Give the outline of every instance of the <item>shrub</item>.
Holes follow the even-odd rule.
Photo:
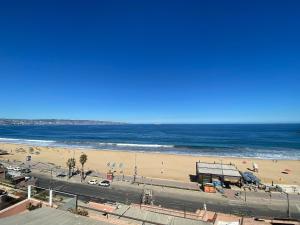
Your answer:
[[[69,211],[75,214],[83,216],[88,216],[88,211],[83,209],[78,208],[76,211],[76,209],[70,208]]]
[[[28,203],[30,204],[26,207],[27,209],[27,210],[31,211],[37,209],[37,208],[41,208],[43,206],[41,205],[43,204],[39,203],[36,205],[31,204],[33,203]]]
[[[46,192],[42,192],[40,193],[39,193],[34,196],[35,198],[43,201],[47,201],[48,199],[48,194]]]

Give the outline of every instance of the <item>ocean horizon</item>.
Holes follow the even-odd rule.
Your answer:
[[[37,126],[0,126],[0,142],[14,143],[41,146],[95,149],[121,151],[152,152],[158,153],[191,155],[198,156],[237,157],[268,159],[283,159],[300,160],[300,123],[278,123],[276,124],[136,124],[114,125],[81,125]]]

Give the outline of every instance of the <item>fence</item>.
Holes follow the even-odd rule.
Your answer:
[[[58,191],[41,187],[30,185],[28,187],[28,199],[32,198],[40,200],[44,202],[48,202],[49,205],[64,210],[76,210],[77,208],[77,196],[73,194],[65,192]]]

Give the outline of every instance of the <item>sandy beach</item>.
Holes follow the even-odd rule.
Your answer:
[[[255,174],[265,183],[271,183],[272,181],[276,184],[300,184],[300,160],[277,160],[279,161],[244,158],[233,158],[211,157],[203,157],[182,155],[178,155],[155,153],[142,153],[89,149],[77,149],[54,147],[40,147],[7,143],[0,143],[0,149],[5,150],[11,154],[2,156],[0,160],[18,160],[24,162],[27,155],[31,155],[33,162],[53,163],[58,166],[66,168],[66,163],[67,159],[75,155],[76,161],[76,166],[80,168],[79,157],[84,152],[89,157],[84,169],[91,169],[100,172],[108,172],[107,163],[116,163],[116,174],[121,173],[119,166],[122,162],[124,174],[133,176],[135,161],[138,169],[138,175],[148,177],[177,180],[182,181],[189,181],[189,175],[195,175],[195,163],[198,161],[231,163],[235,164],[240,171],[247,171],[247,168],[251,168],[254,161],[259,167],[259,172]],[[290,170],[289,174],[282,173],[286,168]]]

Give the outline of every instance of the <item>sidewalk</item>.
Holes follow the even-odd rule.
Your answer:
[[[199,185],[197,183],[189,182],[190,183],[177,181],[169,180],[157,179],[153,178],[137,177],[135,183],[140,184],[145,184],[149,185],[166,187],[173,188],[188,190],[196,191],[200,191]]]
[[[136,176],[135,180],[134,181],[134,176],[122,175],[115,175],[113,179],[113,181],[124,182],[128,182],[137,184],[146,185],[156,186],[173,188],[180,189],[197,191],[201,191],[200,190],[198,183],[192,182],[184,182],[172,180],[168,180],[155,178],[151,178],[140,176]],[[106,179],[106,173],[93,172],[88,176],[95,177],[99,177],[103,179]]]
[[[112,182],[135,183],[133,184],[155,186],[172,188],[188,190],[196,191],[200,191],[200,189],[198,183],[192,182],[184,182],[172,180],[168,180],[155,178],[150,178],[141,176],[137,176],[134,182],[134,176],[122,175],[115,175]],[[94,172],[94,171],[86,177],[85,181],[87,181],[93,178],[94,178],[106,179],[106,173]],[[68,175],[68,170],[64,169],[59,169],[59,172],[63,172]],[[76,175],[71,178],[72,180],[74,177],[78,177],[80,183],[80,176]],[[54,174],[56,171],[53,170]]]
[[[112,182],[112,186],[117,185],[128,185],[133,186],[131,185],[137,184],[134,186],[146,186],[155,187],[155,186],[163,188],[170,188],[182,190],[192,191],[196,191],[201,192],[197,183],[186,183],[177,181],[167,180],[155,179],[151,178],[139,177],[136,178],[136,182],[133,182],[133,177],[127,176],[123,177],[119,176],[115,176]],[[106,179],[106,174],[102,173],[92,173],[88,176],[87,176],[85,180],[81,182],[81,178],[80,175],[75,175],[70,178],[67,176],[59,178],[55,176],[57,175],[53,172],[52,177],[55,180],[61,180],[76,183],[86,183],[90,180],[92,179],[96,179],[99,181],[103,179]],[[47,176],[51,176],[51,171],[40,170],[32,168],[32,171],[38,173],[43,173],[49,175]]]

